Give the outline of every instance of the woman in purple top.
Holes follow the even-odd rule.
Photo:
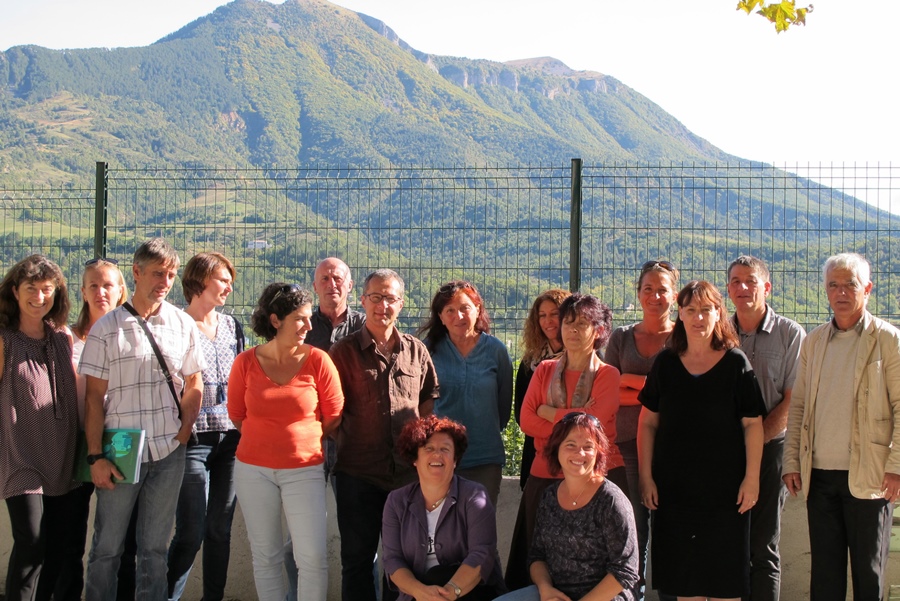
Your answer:
[[[495,511],[482,485],[454,475],[455,467],[467,447],[466,427],[449,419],[430,415],[407,423],[397,441],[398,450],[417,470],[419,481],[389,493],[384,510],[382,536],[384,569],[392,586],[400,590],[399,601],[441,601],[463,598],[476,601],[488,601],[505,592],[496,544]]]
[[[31,255],[14,266],[0,283],[0,449],[0,497],[7,502],[13,542],[6,579],[5,598],[9,601],[49,599],[60,568],[62,542],[68,534],[66,494],[76,486],[73,477],[78,422],[75,373],[72,362],[72,336],[65,324],[70,307],[65,278],[57,265],[42,255]]]

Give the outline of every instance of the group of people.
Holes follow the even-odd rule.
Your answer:
[[[736,310],[729,318],[722,293],[711,283],[693,280],[679,290],[679,271],[668,261],[647,261],[636,279],[643,320],[613,330],[611,309],[594,296],[549,289],[535,300],[524,324],[522,360],[515,379],[506,345],[490,334],[490,318],[476,286],[458,279],[439,287],[418,337],[397,330],[406,284],[394,270],[376,269],[363,281],[359,313],[350,307],[351,272],[342,260],[328,257],[316,266],[311,292],[294,283],[272,282],[262,292],[248,324],[263,343],[245,351],[242,323],[222,311],[237,276],[234,265],[221,253],[197,253],[183,269],[184,311],[165,301],[181,267],[178,253],[161,238],[138,247],[131,268],[135,288],[130,300],[117,261],[101,258],[86,262],[81,290],[85,306],[70,330],[68,288],[58,265],[38,254],[18,262],[0,283],[0,478],[14,537],[6,585],[7,600],[32,599],[123,599],[180,599],[199,548],[203,549],[203,599],[223,599],[227,574],[232,520],[237,499],[245,519],[259,600],[324,600],[327,594],[326,481],[333,483],[341,541],[341,583],[343,601],[473,599],[531,600],[642,599],[649,584],[665,599],[779,599],[781,572],[779,546],[781,512],[787,495],[803,491],[807,499],[812,557],[811,599],[844,599],[849,552],[855,599],[882,599],[893,504],[900,492],[900,331],[869,313],[870,267],[861,255],[845,253],[828,258],[822,274],[834,318],[810,333],[771,310],[769,270],[759,258],[740,256],[727,268],[727,292]],[[502,434],[513,412],[523,431],[522,495],[505,575],[497,547],[497,504],[505,459]],[[136,483],[128,484],[102,447],[104,430],[143,429],[146,440]],[[78,432],[82,430],[92,482],[73,481]],[[89,502],[96,495],[94,531],[83,580]]]

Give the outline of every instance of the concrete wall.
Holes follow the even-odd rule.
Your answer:
[[[789,498],[783,518],[782,548],[783,568],[782,599],[792,601],[808,598],[809,560],[809,548],[805,504],[799,498]],[[239,509],[236,514],[233,529],[232,552],[226,598],[243,601],[252,601],[256,599],[252,570],[252,563],[242,514]],[[517,512],[520,493],[518,486],[518,478],[505,478],[501,491],[498,510],[499,546],[501,557],[505,563],[509,549],[510,536]],[[339,550],[340,540],[335,519],[333,495],[328,491],[328,519],[329,575],[329,601],[340,601],[340,565]],[[8,563],[11,541],[8,512],[0,511],[0,566],[1,582],[5,584],[5,567]],[[198,600],[202,596],[200,555],[187,587],[185,597],[189,601]],[[900,583],[900,554],[891,552],[888,579],[889,583]],[[647,601],[656,601],[657,597],[651,593]]]

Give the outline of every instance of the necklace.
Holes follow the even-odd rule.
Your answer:
[[[446,494],[432,504],[430,506],[428,510],[429,511],[433,511],[445,500],[447,495]]]
[[[387,354],[391,350],[392,346],[392,339],[388,338],[386,341],[382,342],[376,341],[376,346],[379,352],[383,354]]]
[[[591,481],[589,480],[582,490],[578,495],[572,502],[573,507],[577,506],[579,499],[590,485]],[[571,493],[569,490],[568,482],[567,485],[567,492],[569,492],[570,499],[572,497]]]

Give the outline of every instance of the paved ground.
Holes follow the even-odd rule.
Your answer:
[[[782,550],[783,564],[782,601],[800,601],[808,598],[809,552],[805,505],[801,499],[789,497],[783,518]],[[256,597],[253,581],[251,560],[242,514],[237,511],[233,531],[232,553],[226,597],[231,601],[254,601]],[[520,493],[517,479],[504,479],[498,507],[499,547],[501,558],[505,563],[510,543],[510,534],[517,511]],[[327,494],[328,503],[329,587],[329,601],[340,601],[340,569],[339,554],[340,542],[335,520],[333,496],[329,490]],[[8,562],[11,543],[8,513],[0,510],[0,591],[5,587],[5,567]],[[887,582],[900,584],[900,537],[895,526]],[[185,601],[200,599],[202,593],[201,582],[202,573],[198,556],[197,566],[192,574],[184,597]],[[647,601],[659,601],[652,591],[647,596]],[[897,592],[890,598],[900,600],[900,586],[896,586]]]

